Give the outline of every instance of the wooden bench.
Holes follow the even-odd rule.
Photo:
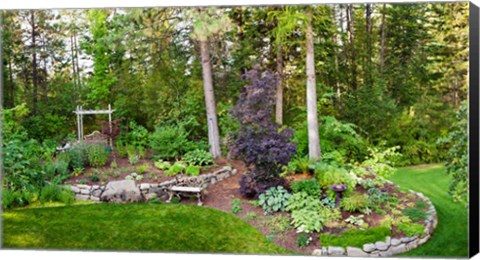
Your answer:
[[[179,186],[173,186],[169,188],[170,192],[170,197],[167,202],[171,202],[169,201],[174,197],[172,196],[177,196],[178,198],[185,197],[189,197],[193,196],[197,197],[198,201],[197,205],[202,206],[203,204],[202,200],[203,198],[203,188],[199,187]]]

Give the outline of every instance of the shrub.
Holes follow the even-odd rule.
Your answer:
[[[2,189],[2,208],[7,209],[26,206],[32,203],[36,200],[38,196],[36,192],[34,191],[23,190],[19,191],[14,191],[10,190]]]
[[[308,173],[309,171],[310,161],[307,155],[302,157],[296,157],[294,158],[288,163],[287,168],[290,174],[291,173]]]
[[[302,233],[297,235],[296,242],[297,247],[303,248],[308,246],[310,242],[310,239],[306,234]]]
[[[96,144],[98,145],[90,145],[86,147],[86,150],[88,162],[90,166],[94,167],[98,167],[105,166],[109,157],[109,152],[106,148],[106,147],[100,144]]]
[[[41,148],[36,140],[27,140],[26,137],[18,136],[9,136],[5,135],[7,129],[3,125],[4,135],[2,155],[3,155],[2,161],[3,165],[3,188],[13,191],[28,189],[34,189],[43,186],[46,178],[38,157],[38,154]],[[9,139],[14,137],[19,139]]]
[[[137,167],[137,172],[140,174],[142,174],[146,172],[150,167],[151,166],[147,163],[144,164]]]
[[[154,166],[159,169],[162,170],[168,170],[171,166],[171,164],[167,161],[156,161],[155,163],[154,161]]]
[[[340,219],[341,217],[340,211],[336,208],[332,209],[322,206],[322,207],[316,209],[310,208],[305,208],[300,210],[292,211],[291,215],[293,219],[292,222],[299,232],[304,232],[308,233],[316,231],[316,232],[320,232],[324,225],[330,221],[334,221]]]
[[[133,121],[131,121],[128,126],[129,126],[129,131],[127,132],[123,132],[118,138],[117,144],[118,143],[127,146],[129,146],[127,145],[133,146],[138,149],[145,148],[147,147],[148,141],[148,130],[142,126]]]
[[[286,209],[286,210],[291,212],[294,211],[302,209],[307,207],[314,208],[319,208],[323,206],[319,198],[314,197],[309,195],[305,192],[297,192],[292,195],[287,202]]]
[[[198,176],[200,173],[201,168],[202,167],[193,165],[189,165],[185,168],[185,172],[187,175],[194,176]]]
[[[356,177],[348,173],[347,170],[342,167],[335,164],[319,163],[315,166],[315,175],[321,187],[327,190],[329,186],[335,184],[342,184],[347,185],[347,190],[353,190],[355,187],[357,182]]]
[[[84,168],[87,160],[86,151],[85,147],[82,145],[75,145],[70,149],[64,152],[63,154],[68,154],[69,160],[69,165],[70,169],[80,168],[80,167]]]
[[[65,204],[69,204],[73,203],[74,199],[74,194],[72,191],[65,189],[53,184],[51,184],[46,186],[41,190],[39,198],[40,203],[45,204],[43,203],[50,202],[61,202]]]
[[[291,186],[290,184],[290,189],[291,189],[293,193],[304,192],[308,194],[310,196],[316,197],[320,197],[321,193],[319,185],[316,179],[306,179],[304,180],[292,182]]]
[[[354,192],[348,196],[344,197],[340,202],[340,206],[347,211],[352,212],[362,212],[366,209],[368,205],[368,201],[366,196],[361,194],[357,192]]]
[[[190,151],[185,154],[182,159],[188,164],[197,166],[208,165],[213,164],[213,156],[208,152],[204,150],[199,149],[195,149],[197,150]]]
[[[275,93],[277,77],[269,72],[262,73],[257,66],[256,68],[246,73],[246,79],[251,83],[245,86],[239,97],[236,105],[231,111],[232,115],[237,119],[240,124],[240,128],[231,148],[232,155],[241,159],[248,165],[254,164],[254,169],[240,179],[240,193],[245,196],[250,197],[256,197],[265,190],[281,182],[279,174],[283,166],[287,165],[293,155],[297,151],[295,145],[289,141],[293,136],[291,129],[284,129],[279,132],[279,126],[271,121],[275,100]]]
[[[364,244],[373,243],[380,241],[384,241],[387,236],[391,236],[392,233],[390,228],[383,226],[379,226],[368,229],[363,230],[355,229],[350,229],[340,234],[331,234],[323,233],[319,235],[321,245],[326,247],[331,246],[338,246],[345,247],[349,246],[362,248]]]
[[[354,124],[341,122],[332,116],[321,116],[319,122],[321,126],[319,129],[320,141],[320,145],[322,149],[322,161],[325,157],[323,156],[332,153],[334,160],[343,161],[347,159],[359,160],[364,158],[367,145],[367,142],[357,132],[358,127]],[[302,119],[302,123],[296,126],[294,142],[298,148],[297,156],[303,156],[308,155],[308,137],[307,124],[304,119]],[[307,118],[304,114],[301,118]]]
[[[447,137],[439,139],[437,143],[440,144],[448,144],[450,147],[448,151],[447,161],[445,165],[447,173],[452,176],[449,188],[449,192],[453,199],[466,205],[468,204],[469,198],[469,191],[468,152],[468,102],[464,101],[456,114],[456,121]]]
[[[341,216],[339,210],[336,208],[330,208],[323,206],[319,199],[311,196],[304,192],[299,192],[293,194],[290,198],[287,203],[286,210],[291,211],[293,220],[292,222],[296,228],[300,231],[309,232],[315,231],[319,232],[323,228],[324,224],[330,221],[338,220]]]
[[[57,160],[55,161],[47,162],[44,164],[44,168],[46,176],[49,180],[58,184],[62,182],[68,178],[69,177],[68,164],[68,163],[62,160]]]
[[[186,167],[185,163],[181,161],[178,161],[174,163],[169,169],[165,171],[165,174],[168,176],[174,176],[178,174],[183,172],[184,171]]]
[[[185,153],[185,152],[195,148],[194,144],[188,140],[188,134],[185,129],[181,126],[157,126],[154,133],[150,134],[150,141],[149,146],[153,152],[155,158],[160,159],[172,159],[177,158]]]
[[[260,194],[259,199],[259,204],[263,209],[266,213],[270,213],[278,211],[285,211],[285,207],[289,198],[291,197],[291,194],[281,186],[276,186],[278,187],[272,187],[269,189],[264,193]]]
[[[396,169],[392,166],[392,162],[401,155],[396,151],[400,148],[397,146],[393,147],[387,148],[381,151],[380,148],[368,148],[370,152],[369,158],[362,162],[362,166],[367,167],[374,173],[378,176],[387,179],[395,173]]]
[[[240,193],[244,196],[248,198],[257,198],[260,194],[264,192],[271,187],[280,186],[285,186],[286,182],[284,179],[274,175],[266,175],[263,170],[257,171],[257,169],[253,169],[250,173],[240,176],[240,182],[239,180],[240,188]]]

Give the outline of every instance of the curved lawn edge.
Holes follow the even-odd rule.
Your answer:
[[[202,253],[284,254],[293,253],[269,241],[256,229],[246,222],[235,216],[216,209],[191,205],[170,204],[89,204],[85,205],[45,208],[30,208],[10,210],[3,212],[3,247],[22,249],[28,248],[43,249],[119,251],[181,252]]]
[[[408,252],[401,254],[401,256],[426,257],[449,257],[464,258],[468,256],[468,209],[460,204],[454,202],[448,192],[451,176],[447,175],[444,165],[438,164],[433,164],[425,165],[420,165],[401,168],[389,179],[404,188],[410,189],[414,189],[421,192],[431,200],[436,209],[439,223],[431,239],[424,245]]]
[[[386,257],[408,252],[427,242],[431,236],[438,223],[436,210],[433,204],[428,197],[426,197],[421,193],[409,190],[410,193],[419,197],[428,204],[428,216],[424,222],[425,224],[424,235],[420,236],[416,235],[412,237],[403,237],[398,239],[387,236],[384,241],[378,241],[371,243],[364,244],[362,248],[347,246],[348,247],[333,246],[323,247],[319,249],[315,249],[311,254],[315,256],[339,256],[362,257]],[[393,184],[392,182],[388,181],[388,183]]]

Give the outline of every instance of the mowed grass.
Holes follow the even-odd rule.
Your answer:
[[[438,218],[438,224],[431,238],[422,246],[404,254],[401,256],[421,256],[438,257],[442,256],[453,257],[466,257],[468,253],[468,210],[459,203],[454,202],[448,193],[449,182],[450,178],[446,173],[445,168],[441,165],[424,165],[418,166],[402,168],[390,179],[403,188],[411,189],[415,191],[420,192],[429,197],[436,209]]]
[[[212,252],[258,254],[290,254],[292,253],[268,241],[260,232],[244,221],[232,215],[210,208],[191,205],[139,204],[94,204],[87,205],[9,210],[3,213],[3,248],[32,249],[100,250],[105,251],[151,251],[174,252]]]

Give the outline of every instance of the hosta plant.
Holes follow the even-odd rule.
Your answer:
[[[278,187],[273,187],[269,189],[264,193],[260,194],[259,198],[259,204],[267,214],[279,211],[285,211],[285,208],[288,201],[291,196],[291,194],[285,189],[281,186],[276,186]]]

